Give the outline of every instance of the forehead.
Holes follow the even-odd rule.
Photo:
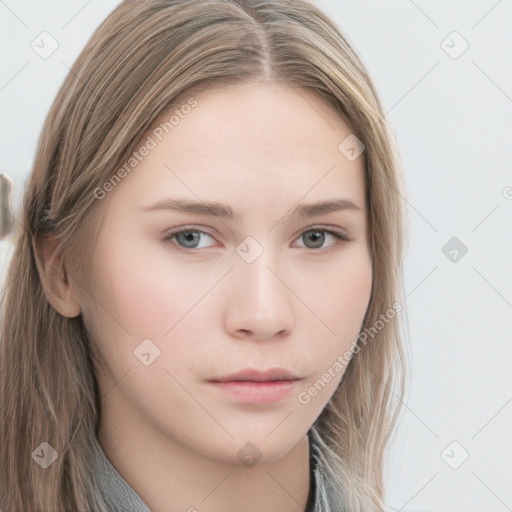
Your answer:
[[[256,198],[263,202],[267,196],[274,204],[277,195],[286,203],[306,194],[308,200],[324,199],[333,196],[333,192],[340,192],[361,203],[364,197],[364,154],[352,162],[340,150],[340,143],[352,134],[352,128],[344,117],[312,92],[281,84],[251,83],[211,90],[190,98],[184,97],[183,102],[162,114],[141,140],[141,145],[151,140],[151,148],[137,165],[123,185],[139,205],[165,197],[165,193],[174,192],[196,199],[223,200],[236,194],[242,202],[250,202]]]
[[[230,135],[233,141],[242,142],[247,146],[265,143],[266,148],[278,147],[286,142],[303,145],[336,142],[340,135],[353,133],[350,123],[344,114],[336,110],[321,97],[309,90],[288,85],[281,82],[251,82],[215,88],[192,97],[183,96],[181,102],[162,114],[154,124],[153,128],[169,122],[173,116],[171,131],[178,137],[182,131],[182,142],[189,143],[181,149],[186,149],[188,145],[198,148],[195,142],[199,140],[204,144],[222,135]],[[194,124],[195,137],[190,137],[186,129],[189,124]],[[193,97],[195,106],[189,109]],[[266,149],[260,145],[259,149]]]

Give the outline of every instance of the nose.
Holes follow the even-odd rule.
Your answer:
[[[268,256],[269,251],[264,251],[253,263],[247,263],[242,260],[238,261],[229,276],[229,283],[227,287],[227,300],[224,321],[226,330],[232,337],[243,339],[266,340],[278,335],[282,337],[291,333],[295,326],[295,318],[292,300],[294,295],[287,286],[285,273],[277,267],[273,259]]]

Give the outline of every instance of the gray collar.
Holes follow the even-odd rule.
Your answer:
[[[151,512],[149,508],[136,492],[135,492],[116,470],[109,460],[98,442],[96,441],[95,474],[100,492],[109,512]]]

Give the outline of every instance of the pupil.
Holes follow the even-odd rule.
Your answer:
[[[324,233],[319,231],[313,231],[309,232],[309,238],[312,239],[314,245],[316,243],[315,247],[319,247],[322,246]],[[320,243],[318,243],[318,240],[320,240]]]
[[[194,242],[195,237],[197,240],[198,233],[194,232],[185,232],[180,235],[184,237],[186,242],[188,243],[192,242],[192,245]]]

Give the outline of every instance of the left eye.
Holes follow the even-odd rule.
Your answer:
[[[332,230],[324,229],[308,229],[299,236],[299,239],[306,241],[304,247],[311,249],[321,249],[327,237],[338,239],[338,242],[347,241],[351,239],[344,234]],[[170,233],[165,237],[164,241],[172,241],[184,249],[196,249],[205,248],[204,244],[201,248],[198,244],[202,234],[213,239],[211,235],[203,231],[194,229],[185,229],[174,233]],[[336,242],[329,245],[333,246]],[[312,245],[305,245],[309,243]]]
[[[306,246],[307,248],[316,249],[322,248],[323,243],[327,237],[335,238],[338,242],[345,241],[349,241],[349,237],[341,233],[336,232],[331,230],[323,229],[311,229],[302,233],[299,239],[306,240],[312,242],[313,246]],[[333,243],[331,246],[335,244]]]

